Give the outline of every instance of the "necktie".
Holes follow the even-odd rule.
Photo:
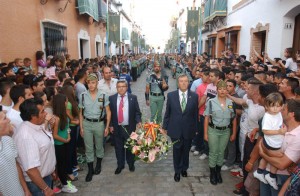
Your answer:
[[[118,110],[118,123],[121,124],[124,120],[123,112],[124,104],[124,96],[121,96],[121,99]]]
[[[181,107],[183,113],[185,110],[186,106],[186,102],[185,93],[182,93]]]

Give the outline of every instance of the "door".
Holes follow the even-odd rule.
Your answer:
[[[295,51],[300,51],[300,14],[298,14],[295,18],[295,23],[294,34],[293,43],[293,47]]]

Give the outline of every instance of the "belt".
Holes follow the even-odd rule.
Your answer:
[[[214,125],[210,123],[209,126],[214,129],[223,130],[227,130],[225,129],[232,127],[230,125],[221,127],[217,126]]]
[[[90,122],[101,122],[105,119],[104,118],[98,119],[91,119],[84,117],[84,119]]]
[[[150,95],[155,96],[162,96],[164,94],[160,93],[154,93],[150,92]]]

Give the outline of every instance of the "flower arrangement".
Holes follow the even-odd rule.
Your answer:
[[[125,145],[125,148],[129,149],[135,156],[135,160],[140,160],[147,163],[151,163],[155,161],[160,160],[167,155],[167,153],[169,149],[175,143],[169,143],[166,135],[161,133],[160,130],[160,125],[150,122],[146,122],[139,128],[134,132],[132,132]]]

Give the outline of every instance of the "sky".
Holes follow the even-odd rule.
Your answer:
[[[171,29],[170,20],[172,16],[176,14],[176,0],[135,0],[135,19],[140,26],[141,24],[143,34],[144,34],[146,39],[146,43],[150,44],[156,48],[159,46],[164,49],[165,44],[169,38]]]

